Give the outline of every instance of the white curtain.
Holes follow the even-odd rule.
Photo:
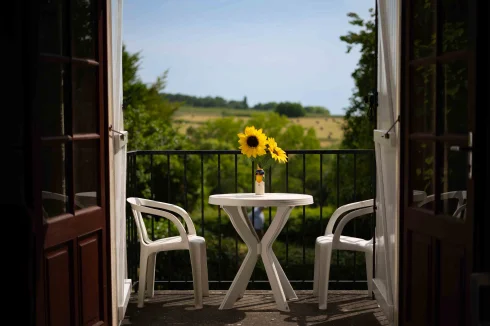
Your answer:
[[[128,136],[124,129],[124,125],[122,105],[123,94],[122,81],[122,0],[111,0],[112,62],[112,80],[113,92],[112,96],[113,110],[113,115],[114,163],[114,172],[115,200],[116,244],[117,298],[119,320],[123,319],[130,291],[131,281],[127,279],[126,236],[126,177],[127,141]]]

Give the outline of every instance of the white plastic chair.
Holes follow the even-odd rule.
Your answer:
[[[344,250],[365,252],[368,293],[372,294],[372,281],[373,269],[372,265],[373,245],[373,240],[366,240],[359,238],[340,235],[348,222],[357,217],[368,214],[373,213],[373,200],[366,200],[364,201],[348,204],[340,207],[334,212],[330,218],[326,228],[325,235],[317,238],[315,246],[315,254],[314,277],[313,294],[319,297],[319,309],[323,310],[327,309],[327,295],[329,283],[330,265],[333,250]],[[343,213],[344,215],[339,222],[334,232],[333,230],[336,222]]]
[[[157,252],[176,250],[189,250],[193,279],[195,307],[199,309],[202,308],[202,296],[209,296],[207,261],[205,238],[196,235],[196,231],[193,223],[187,212],[183,209],[174,205],[146,199],[132,197],[127,199],[131,205],[137,228],[140,244],[140,264],[139,273],[138,306],[140,309],[144,304],[145,288],[149,297],[154,297],[154,288],[155,266]],[[175,236],[152,241],[148,236],[145,224],[141,213],[159,216],[169,219],[178,228],[179,236]],[[182,217],[184,222],[187,226],[187,233],[184,226],[178,218],[172,212]]]
[[[464,218],[466,215],[466,205],[467,193],[464,189],[459,191],[454,191],[446,192],[441,194],[441,200],[457,199],[458,201],[457,206],[452,216],[459,218]],[[416,204],[418,207],[422,207],[428,203],[434,201],[436,195],[429,195],[422,201]]]

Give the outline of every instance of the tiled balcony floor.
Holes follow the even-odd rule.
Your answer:
[[[366,291],[329,291],[328,309],[324,311],[318,310],[317,298],[313,297],[311,291],[296,291],[299,300],[288,303],[291,311],[287,313],[278,311],[271,291],[247,291],[242,299],[236,302],[234,309],[226,310],[217,310],[224,297],[225,291],[210,291],[210,296],[204,298],[204,308],[196,311],[193,306],[193,291],[156,291],[154,298],[145,300],[145,308],[138,309],[136,305],[136,294],[132,295],[126,314],[126,318],[121,325],[147,326],[168,325],[232,325],[236,326],[263,325],[339,325],[352,326],[356,325],[371,326],[388,325],[387,321],[375,300],[368,299]]]

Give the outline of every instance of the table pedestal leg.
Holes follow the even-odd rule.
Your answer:
[[[232,223],[240,236],[248,247],[248,252],[219,309],[228,309],[232,308],[237,299],[243,296],[258,258],[258,255],[261,255],[278,309],[282,311],[290,311],[286,299],[297,299],[296,295],[272,249],[272,245],[286,223],[289,215],[293,207],[278,207],[276,215],[264,236],[260,242],[249,222],[246,210],[239,207],[228,206],[223,208],[230,217]]]
[[[278,309],[282,311],[289,311],[289,308],[285,298],[297,298],[275,255],[272,249],[272,245],[286,223],[289,215],[293,207],[278,207],[276,214],[266,233],[262,239],[261,246],[261,255]]]
[[[219,308],[220,310],[232,308],[237,299],[243,294],[247,286],[258,258],[259,253],[258,250],[258,246],[259,240],[253,235],[244,219],[245,218],[249,219],[246,215],[242,217],[244,211],[239,207],[228,206],[230,207],[223,207],[223,210],[230,216],[230,220],[238,233],[248,247],[248,252],[227,293],[222,303]]]

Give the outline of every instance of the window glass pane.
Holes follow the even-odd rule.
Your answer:
[[[442,175],[441,205],[442,213],[459,218],[464,218],[466,211],[466,195],[468,175],[468,154],[465,152],[450,151],[450,144],[445,144],[444,151]]]
[[[42,136],[59,136],[65,134],[65,123],[67,108],[67,102],[70,96],[67,96],[68,88],[66,81],[67,79],[67,66],[59,63],[41,62],[39,66],[39,72],[37,80],[37,97],[42,118],[40,121]]]
[[[412,94],[411,98],[413,110],[410,110],[410,118],[411,132],[425,132],[432,133],[434,124],[435,92],[435,65],[429,65],[427,66],[421,66],[413,67],[411,80],[412,86]]]
[[[72,8],[73,16],[72,22],[73,34],[73,57],[82,58],[95,58],[95,32],[96,28],[94,10],[95,3],[90,0],[73,0],[72,2],[73,10]]]
[[[440,90],[443,94],[444,112],[443,120],[444,119],[445,133],[462,133],[466,134],[468,131],[468,115],[467,111],[468,103],[468,69],[465,61],[458,61],[442,65],[443,81],[443,89]]]
[[[467,49],[468,45],[468,0],[441,0],[442,10],[442,17],[440,17],[442,24],[442,52],[448,52]]]
[[[434,20],[435,8],[434,1],[428,0],[413,0],[412,15],[413,47],[413,57],[418,58],[427,57],[435,55],[436,45],[436,34]]]
[[[65,20],[67,11],[66,4],[63,0],[41,0],[40,7],[39,38],[39,48],[41,53],[61,55],[68,55],[68,35],[66,27],[66,20]]]
[[[99,140],[89,140],[85,141],[74,141],[74,179],[75,203],[78,209],[98,205],[99,189]]]
[[[412,201],[412,206],[421,207],[431,210],[434,210],[434,185],[433,181],[434,171],[434,143],[430,142],[415,141],[411,141],[410,146],[410,188],[413,193]]]
[[[75,134],[84,133],[97,133],[97,128],[98,117],[97,92],[98,83],[97,80],[97,67],[84,65],[73,65],[73,113],[74,117],[73,126],[73,131]]]
[[[67,186],[65,170],[66,155],[66,148],[65,144],[53,144],[43,146],[42,151],[42,202],[43,214],[45,218],[61,215],[68,212],[69,200],[67,195],[68,191]]]

